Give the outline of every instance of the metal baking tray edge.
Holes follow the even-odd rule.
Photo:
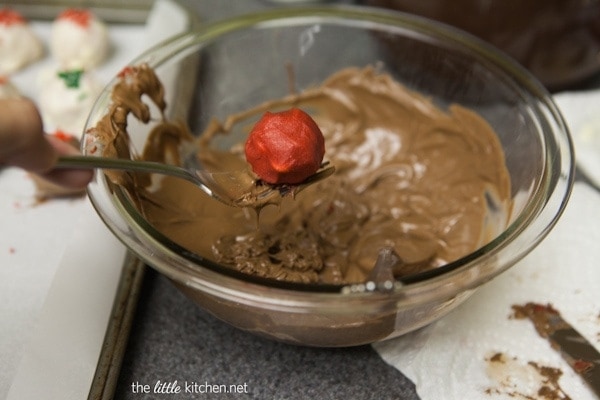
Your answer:
[[[82,8],[89,9],[101,19],[106,22],[111,23],[134,24],[141,24],[145,23],[155,0],[126,0],[122,1],[110,0],[106,1],[100,0],[4,0],[3,5],[15,10],[19,12],[31,20],[53,20],[62,11],[67,8]]]
[[[113,398],[115,391],[136,310],[147,266],[129,251],[125,258],[123,267],[104,341],[90,390],[88,400],[109,400]]]

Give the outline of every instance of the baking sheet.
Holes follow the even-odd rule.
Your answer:
[[[0,328],[0,398],[5,398],[20,361],[35,330],[47,296],[64,254],[75,238],[73,232],[81,215],[88,211],[85,198],[61,199],[40,203],[36,200],[34,184],[24,171],[12,168],[0,169],[0,236],[0,317],[3,321]],[[113,49],[109,60],[93,72],[98,82],[107,82],[125,64],[131,60],[132,55],[140,51],[145,29],[143,25],[110,27],[109,33]],[[49,56],[10,77],[11,81],[23,95],[36,100],[39,92],[38,79],[43,72],[55,67],[54,62]],[[42,38],[47,38],[50,30],[50,22],[31,21],[32,29]],[[47,131],[51,132],[53,127],[46,125]]]
[[[17,399],[62,399],[107,398],[119,359],[135,299],[136,286],[141,280],[142,265],[129,257],[124,247],[108,230],[100,220],[87,198],[58,199],[39,204],[35,198],[33,182],[24,171],[12,168],[0,169],[0,276],[0,354],[0,398]],[[175,2],[168,0],[156,0],[145,24],[111,24],[108,28],[113,49],[110,58],[92,73],[105,84],[136,56],[152,45],[195,24],[197,20]],[[56,66],[47,52],[47,57],[9,78],[22,93],[35,100],[39,91],[38,76],[46,70]],[[32,29],[43,39],[47,51],[51,21],[31,20]],[[125,7],[127,2],[117,5]]]

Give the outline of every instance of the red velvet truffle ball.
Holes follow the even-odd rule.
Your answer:
[[[266,112],[253,128],[245,144],[245,156],[255,174],[268,184],[297,184],[302,182],[312,175],[320,168],[325,153],[324,136],[315,121],[305,112],[296,108],[276,113]]]

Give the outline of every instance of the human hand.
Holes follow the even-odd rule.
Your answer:
[[[67,188],[74,189],[83,188],[89,183],[93,176],[93,172],[89,170],[61,169],[54,169],[59,155],[78,154],[79,150],[68,144],[49,135],[44,134],[42,119],[35,105],[31,100],[24,98],[12,98],[10,99],[0,99],[0,165],[7,165],[22,168],[52,182]]]

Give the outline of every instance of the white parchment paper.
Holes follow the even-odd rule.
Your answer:
[[[533,302],[553,305],[563,317],[596,347],[600,348],[600,226],[600,193],[584,183],[577,183],[564,214],[548,237],[528,256],[512,268],[484,286],[454,312],[441,320],[421,330],[397,339],[373,345],[383,359],[400,370],[416,384],[417,391],[422,400],[535,399],[548,399],[539,393],[540,388],[549,387],[556,399],[572,398],[584,400],[597,398],[582,380],[549,344],[546,339],[540,337],[529,320],[512,319],[512,306]],[[555,99],[565,118],[574,139],[578,165],[597,185],[600,181],[600,91],[557,94]],[[539,373],[540,366],[552,368],[563,373],[555,385]],[[492,356],[502,354],[502,362],[493,362]]]

